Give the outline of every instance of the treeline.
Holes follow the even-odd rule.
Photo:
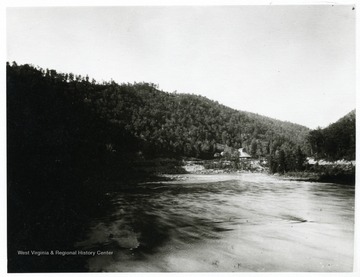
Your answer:
[[[346,160],[350,161],[355,159],[355,146],[356,142],[355,137],[355,124],[356,116],[354,110],[336,122],[323,129],[318,128],[318,129],[310,131],[306,139],[309,147],[307,152],[305,152],[300,148],[289,147],[288,142],[273,146],[274,151],[268,156],[269,168],[272,173],[278,172],[282,173],[290,171],[302,171],[304,170],[316,172],[332,177],[340,174],[338,168],[339,167],[329,166],[326,167],[322,166],[315,166],[305,165],[306,156],[311,156],[318,160],[323,159],[327,161]],[[339,170],[347,174],[349,170]],[[333,168],[334,167],[334,170],[329,170]],[[336,172],[333,174],[330,172]]]
[[[63,101],[70,105],[69,109],[76,109],[79,117],[88,124],[96,118],[96,121],[103,120],[108,125],[131,135],[135,138],[136,143],[129,144],[138,148],[145,157],[162,156],[189,156],[203,158],[211,158],[218,150],[216,145],[221,144],[237,148],[243,147],[247,152],[256,157],[268,155],[281,145],[287,143],[287,148],[300,147],[303,151],[307,151],[305,139],[310,129],[299,125],[280,121],[251,113],[238,111],[227,107],[201,96],[185,94],[167,93],[158,89],[157,85],[151,83],[117,84],[113,82],[105,82],[99,85],[93,79],[90,83],[89,77],[83,77],[72,74],[61,74],[53,70],[44,70],[27,65],[19,66],[15,64],[7,67],[9,78],[16,74],[19,79],[31,77],[33,84],[22,84],[33,86],[42,84],[39,89],[43,95],[27,93],[24,97],[32,101],[35,106],[45,105],[44,115],[65,120],[69,117],[62,110],[58,111],[53,98],[64,97]],[[93,134],[98,136],[97,144],[101,145],[100,140],[106,138],[106,147],[114,152],[125,151],[129,148],[124,146],[114,134],[113,130],[104,135],[100,132]],[[77,125],[83,127],[82,123],[70,120],[62,125]],[[63,129],[58,129],[59,135],[57,141],[65,141],[61,138]],[[23,102],[22,96],[17,99]],[[93,141],[91,136],[87,141]]]
[[[286,143],[275,149],[268,157],[268,163],[269,169],[271,173],[283,173],[291,171],[301,171],[305,169],[306,156],[300,147],[295,148],[293,147],[289,147]]]
[[[355,161],[355,149],[356,141],[355,137],[356,129],[355,127],[356,115],[354,110],[336,122],[323,129],[311,130],[306,138],[310,149],[309,153],[305,153],[299,148],[295,149],[292,147],[288,147],[286,142],[281,145],[273,152],[268,156],[269,168],[272,173],[278,172],[281,173],[296,171],[305,171],[319,174],[321,180],[330,180],[342,182],[354,183],[355,177],[355,166],[345,163],[338,164],[334,161],[340,160]],[[336,163],[332,164],[320,165],[318,161],[311,164],[306,163],[306,154],[312,157],[317,161],[322,160]]]
[[[356,118],[355,109],[334,123],[325,128],[321,129],[312,130],[309,134],[308,140],[311,147],[312,155],[319,159],[333,160],[331,161],[343,159],[348,160],[355,160],[355,149],[356,141],[355,137],[356,131],[355,124]]]

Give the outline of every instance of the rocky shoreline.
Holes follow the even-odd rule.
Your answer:
[[[315,182],[338,183],[353,185],[355,184],[355,170],[347,170],[339,169],[337,165],[330,168],[330,165],[327,165],[327,170],[319,170],[318,172],[312,171],[287,172],[283,174],[275,173],[273,175],[285,180]],[[247,170],[242,170],[231,168],[217,169],[207,168],[203,165],[203,161],[184,161],[184,165],[181,166],[182,172],[175,173],[169,172],[164,173],[157,175],[170,181],[182,181],[190,178],[189,174],[194,175],[216,175],[237,174],[241,174],[262,173],[271,175],[267,169],[259,166],[253,167]]]

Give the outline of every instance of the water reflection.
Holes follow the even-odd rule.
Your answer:
[[[353,256],[354,187],[339,185],[282,180],[278,178],[261,174],[242,174],[238,175],[194,176],[180,182],[171,182],[148,184],[139,184],[108,195],[108,200],[112,208],[110,212],[104,211],[104,216],[94,219],[87,239],[77,243],[76,248],[113,251],[115,255],[89,257],[88,266],[90,271],[321,271],[351,271]]]

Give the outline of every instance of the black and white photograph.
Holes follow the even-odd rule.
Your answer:
[[[50,5],[43,1],[41,5],[6,5],[6,58],[5,65],[6,111],[6,258],[7,273],[82,273],[95,272],[150,273],[232,273],[359,273],[355,217],[356,116],[356,16],[358,7],[354,1],[234,2],[206,4],[201,1],[171,4],[155,1],[84,5],[62,5],[59,0]]]

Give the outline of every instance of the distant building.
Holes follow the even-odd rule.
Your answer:
[[[242,159],[250,159],[251,157],[251,155],[250,155],[244,151],[243,152],[243,148],[240,148],[238,149],[239,153],[239,158]]]

